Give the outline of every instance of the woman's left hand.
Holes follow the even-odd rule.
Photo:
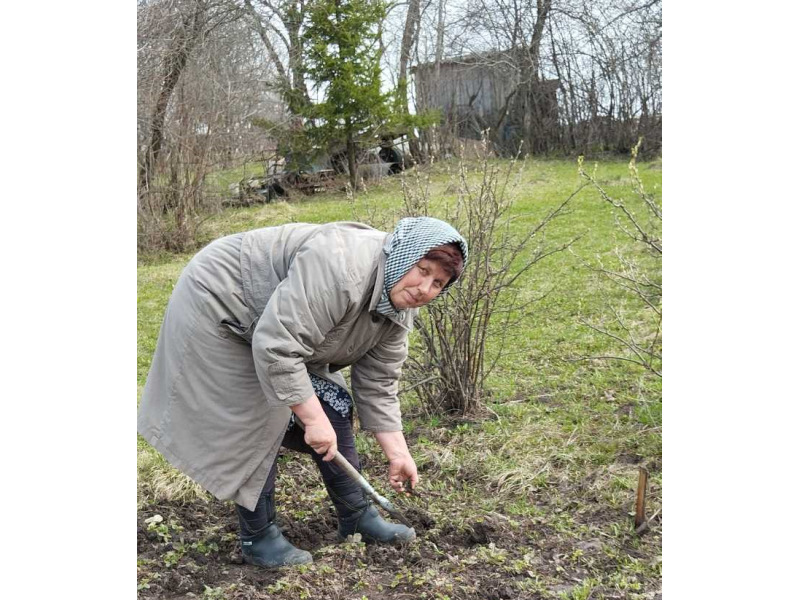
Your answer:
[[[392,488],[397,492],[404,492],[403,486],[405,481],[409,481],[412,490],[418,482],[418,477],[417,468],[415,462],[408,453],[407,455],[390,459],[389,466],[389,481]]]
[[[404,492],[403,485],[408,480],[412,489],[417,485],[419,479],[415,462],[411,456],[404,437],[402,431],[376,432],[375,436],[389,461],[389,481],[392,488],[398,492]]]

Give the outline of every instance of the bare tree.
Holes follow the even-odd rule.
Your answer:
[[[561,82],[562,119],[565,123],[567,147],[584,153],[602,151],[627,152],[640,136],[644,138],[640,152],[660,150],[661,128],[661,2],[651,0],[635,0],[620,4],[589,3],[582,0],[560,8],[561,18],[552,20],[550,31],[550,61]]]
[[[259,51],[254,51],[251,32],[243,26],[240,9],[228,2],[162,0],[139,5],[138,117],[139,129],[139,244],[142,249],[169,248],[185,250],[197,243],[197,227],[213,204],[216,191],[209,188],[206,177],[212,170],[232,166],[240,156],[261,152],[268,141],[250,122],[252,116],[276,110],[264,92],[262,81],[268,77],[270,67]]]
[[[190,2],[176,2],[174,8],[177,13],[175,23],[175,27],[171,33],[171,43],[164,59],[163,79],[160,91],[149,121],[149,141],[144,151],[139,173],[139,195],[146,194],[150,188],[155,164],[161,152],[164,136],[164,123],[170,100],[191,53],[208,27],[208,4],[201,0],[195,0]]]
[[[404,94],[406,90],[407,72],[412,50],[416,40],[420,17],[420,0],[409,0],[408,9],[402,39],[400,54],[398,86]],[[402,101],[407,102],[407,98],[405,96]]]
[[[303,45],[302,32],[307,9],[307,0],[243,0],[243,5],[253,25],[264,45],[272,62],[274,63],[278,76],[273,86],[282,93],[289,104],[291,112],[296,112],[296,105],[310,102],[309,92],[303,74]]]
[[[524,152],[549,152],[557,149],[586,152],[610,151],[627,152],[640,136],[645,138],[640,152],[657,151],[660,147],[661,105],[661,0],[627,0],[621,3],[604,0],[467,0],[440,11],[421,9],[418,64],[434,64],[434,79],[446,88],[435,101],[443,107],[457,86],[468,87],[469,108],[464,100],[448,106],[446,116],[455,122],[454,114],[482,103],[471,98],[491,91],[484,81],[483,89],[477,88],[486,71],[504,71],[506,80],[513,80],[513,87],[491,102],[491,114],[484,115],[482,127],[489,130],[497,147],[508,154],[514,154],[522,140]],[[472,82],[448,80],[440,65],[467,65],[475,72]],[[558,85],[557,110],[550,95],[553,83]],[[469,79],[468,69],[461,68],[462,75]],[[417,103],[424,96],[417,88]]]

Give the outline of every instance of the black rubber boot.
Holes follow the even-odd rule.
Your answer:
[[[258,506],[256,512],[252,513],[237,505],[241,529],[241,544],[244,561],[249,564],[267,567],[275,567],[304,564],[313,562],[310,552],[296,548],[284,537],[276,523],[276,514],[272,494],[264,494],[258,502],[266,504],[266,520],[264,520],[263,506]]]
[[[360,487],[349,479],[338,479],[333,482],[326,483],[327,490],[337,512],[339,525],[338,530],[340,540],[344,540],[348,535],[360,533],[364,542],[393,543],[410,541],[416,537],[414,529],[401,524],[389,523],[382,518]]]

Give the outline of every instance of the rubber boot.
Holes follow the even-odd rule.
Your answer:
[[[344,540],[348,535],[360,533],[364,542],[397,543],[413,540],[416,536],[414,529],[401,524],[388,523],[380,515],[377,509],[357,484],[348,478],[338,478],[334,481],[325,483],[327,490],[337,512],[338,520],[338,532],[340,540]]]
[[[282,534],[276,522],[276,514],[272,494],[261,496],[266,500],[267,516],[266,526],[253,532],[253,524],[243,517],[243,511],[239,508],[239,514],[241,529],[241,545],[244,562],[257,566],[274,567],[312,563],[312,557],[309,552],[296,548]]]

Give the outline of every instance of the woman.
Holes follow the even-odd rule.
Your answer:
[[[169,461],[220,499],[234,499],[240,523],[243,556],[246,562],[267,567],[312,562],[310,554],[291,545],[277,528],[274,495],[277,456],[280,445],[313,455],[337,513],[340,537],[359,532],[366,541],[393,542],[414,539],[414,529],[384,521],[357,485],[331,461],[338,449],[355,468],[360,468],[351,425],[353,400],[363,429],[373,432],[389,462],[389,485],[400,492],[405,481],[415,487],[419,477],[402,432],[396,385],[407,353],[407,337],[418,309],[432,300],[461,275],[468,253],[466,240],[448,224],[430,217],[402,218],[391,235],[358,223],[294,224],[261,229],[220,238],[197,254],[181,274],[168,304],[142,399],[137,431]],[[351,365],[352,398],[339,370]],[[305,431],[294,425],[296,417],[302,421]]]

